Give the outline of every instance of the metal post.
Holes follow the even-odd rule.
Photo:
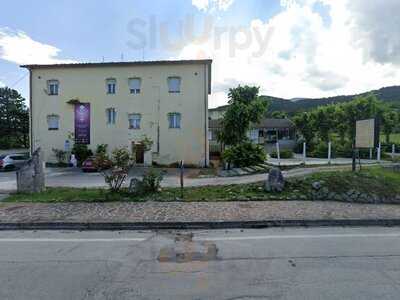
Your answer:
[[[373,158],[373,149],[371,148],[369,149],[370,153],[369,151],[370,154],[369,155],[371,161]]]
[[[306,142],[304,142],[303,145],[303,163],[305,166],[306,162]]]
[[[180,181],[181,195],[181,199],[183,199],[184,195],[183,196],[184,182],[184,162],[185,161],[181,160],[180,165]]]
[[[381,160],[381,142],[379,142],[377,152],[377,161],[380,162]]]
[[[331,162],[331,145],[332,145],[330,141],[328,144],[328,163],[330,166]]]
[[[396,158],[395,157],[395,144],[392,144],[392,159]]]
[[[278,166],[280,166],[280,149],[279,142],[277,142],[276,145],[277,156],[278,162]]]

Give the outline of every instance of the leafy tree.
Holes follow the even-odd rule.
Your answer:
[[[382,130],[386,137],[386,143],[389,144],[390,142],[390,136],[394,131],[395,128],[399,121],[399,114],[392,110],[388,111],[386,111],[383,113],[382,124]]]
[[[302,135],[306,142],[306,143],[311,144],[315,134],[316,130],[314,126],[311,113],[307,112],[296,115],[293,119],[294,124],[295,123],[297,129]]]
[[[0,148],[22,147],[26,148],[29,147],[29,111],[24,102],[25,100],[17,91],[6,87],[0,89]]]
[[[275,111],[271,113],[271,117],[275,119],[284,119],[288,118],[288,114],[286,112],[280,111]]]
[[[247,133],[249,131],[251,122],[258,123],[263,116],[267,108],[267,102],[259,98],[259,87],[241,86],[240,85],[236,88],[231,88],[228,95],[229,99],[229,105],[222,121],[222,129],[219,135],[218,139],[226,145],[236,145],[248,140]]]

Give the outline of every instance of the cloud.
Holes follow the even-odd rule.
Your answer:
[[[0,81],[0,87],[5,87],[5,84],[4,83]]]
[[[220,10],[224,11],[226,10],[233,4],[234,0],[192,0],[192,5],[196,7],[200,10],[203,11],[211,11]]]
[[[309,97],[322,97],[358,93],[386,86],[400,84],[400,73],[397,66],[400,62],[400,22],[393,15],[400,10],[400,1],[390,0],[374,5],[361,5],[367,2],[363,0],[300,0],[296,1],[285,1],[283,10],[268,20],[253,20],[239,32],[228,28],[222,36],[216,29],[205,43],[189,43],[180,51],[179,58],[213,58],[213,93],[210,100],[210,106],[214,107],[227,103],[227,89],[238,84],[251,84],[259,86],[263,94],[286,98]],[[314,8],[317,3],[320,9]],[[232,40],[232,32],[236,38]],[[269,31],[270,36],[266,38]]]
[[[44,64],[67,63],[75,62],[72,60],[59,58],[59,54],[61,50],[51,45],[45,44],[34,40],[25,33],[21,31],[15,31],[8,28],[0,28],[0,58],[17,64]]]

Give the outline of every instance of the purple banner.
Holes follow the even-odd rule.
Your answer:
[[[90,144],[90,103],[78,103],[80,104],[75,104],[75,110],[74,108],[75,116],[75,142],[78,144]]]

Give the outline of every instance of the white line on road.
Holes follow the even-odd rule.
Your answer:
[[[377,233],[375,234],[329,234],[307,235],[280,235],[258,236],[242,236],[198,238],[194,238],[195,241],[229,241],[252,240],[259,240],[282,239],[313,239],[336,238],[400,238],[400,233]],[[0,242],[79,242],[140,242],[145,240],[148,238],[0,238]]]

